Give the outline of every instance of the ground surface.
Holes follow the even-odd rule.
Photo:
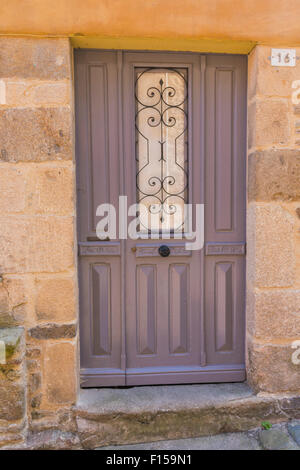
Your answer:
[[[256,429],[246,432],[221,434],[213,436],[187,439],[172,440],[129,445],[102,447],[97,450],[260,450],[264,449],[269,450],[300,450],[300,420],[293,420],[286,423],[274,425],[268,430]]]

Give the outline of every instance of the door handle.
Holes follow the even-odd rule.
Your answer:
[[[164,257],[168,257],[170,254],[170,248],[166,245],[161,245],[158,250],[158,251],[160,255],[160,256]]]

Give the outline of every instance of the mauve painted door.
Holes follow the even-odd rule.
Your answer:
[[[245,184],[246,112],[246,56],[206,55],[188,53],[110,52],[81,50],[75,53],[76,112],[76,146],[78,189],[78,228],[79,250],[81,375],[82,387],[125,385],[241,381],[245,379],[244,356]],[[184,241],[171,238],[156,240],[131,240],[97,241],[95,208],[102,203],[112,202],[117,205],[118,195],[128,196],[128,205],[149,200],[149,207],[158,193],[161,207],[170,196],[169,204],[176,201],[176,193],[183,202],[205,204],[205,244],[202,250],[185,250]],[[170,248],[169,257],[160,256],[158,250],[162,244]]]

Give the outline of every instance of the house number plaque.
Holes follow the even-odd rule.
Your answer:
[[[273,66],[277,66],[292,67],[296,66],[296,50],[294,49],[272,49],[271,52],[271,65]]]

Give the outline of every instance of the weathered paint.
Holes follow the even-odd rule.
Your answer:
[[[218,45],[218,41],[229,41],[227,53],[232,51],[231,41],[244,41],[252,43],[256,42],[275,45],[293,45],[300,44],[299,24],[300,4],[299,0],[251,0],[209,0],[185,0],[184,4],[181,0],[121,0],[60,0],[59,4],[50,0],[12,0],[1,3],[0,10],[1,23],[0,34],[29,34],[33,35],[74,36],[76,46],[84,38],[83,43],[86,44],[86,37],[98,37],[107,42],[107,47],[130,47],[128,43],[138,37],[141,42],[149,41],[147,48],[172,49],[171,42],[176,43],[174,49],[187,49],[187,45],[175,42],[182,40],[204,40],[202,51],[224,51]],[[124,43],[114,46],[108,45],[113,39],[117,42],[121,38],[127,38],[127,45]],[[189,50],[198,50],[199,46],[195,45]],[[132,47],[138,47],[135,41]],[[154,48],[156,41],[160,43]],[[162,40],[168,40],[165,45]]]

